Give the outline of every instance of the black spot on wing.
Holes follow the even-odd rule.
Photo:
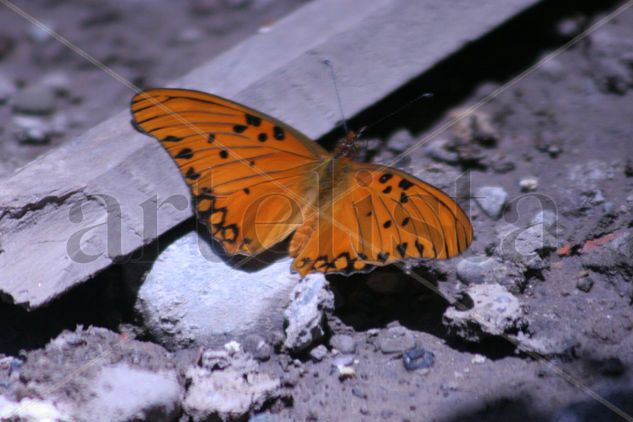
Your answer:
[[[185,149],[180,150],[176,156],[175,154],[175,158],[178,159],[190,159],[193,157],[193,153],[192,149],[188,148],[183,148]]]
[[[161,142],[179,142],[183,139],[182,138],[170,135],[162,139],[161,138]]]
[[[414,244],[420,256],[423,256],[424,252],[424,247],[417,239]]]
[[[273,129],[273,134],[275,139],[280,141],[284,139],[285,138],[285,134],[284,130],[280,127],[278,126],[274,126]]]
[[[393,177],[393,174],[389,173],[385,173],[379,178],[379,182],[384,184],[385,183]]]
[[[219,152],[219,156],[224,159],[228,158],[229,155],[227,150],[222,150]]]
[[[208,137],[207,142],[211,144],[212,143],[215,141],[216,137],[216,135],[212,133],[208,135]]]
[[[405,179],[402,179],[399,183],[398,185],[401,189],[406,190],[413,186],[414,184],[411,182]]]
[[[406,253],[407,246],[408,246],[407,242],[403,242],[396,246],[396,248],[401,257],[405,257]]]
[[[186,178],[191,180],[195,180],[199,178],[200,177],[200,173],[197,173],[193,167],[189,167],[185,175]]]
[[[380,252],[377,256],[378,260],[383,263],[386,262],[389,256],[389,253],[387,252]]]
[[[392,186],[387,186],[382,192],[385,194],[387,194],[391,192],[392,190]]]
[[[246,123],[249,125],[257,127],[260,126],[262,120],[259,117],[251,115],[252,114],[246,114]]]
[[[390,227],[391,227],[392,223],[391,220],[387,220],[383,225],[384,228],[386,229]]]
[[[269,136],[265,133],[261,133],[258,135],[258,139],[260,142],[264,142],[267,141],[268,137]]]
[[[233,131],[237,133],[241,133],[245,131],[247,128],[247,126],[238,124],[233,126]]]

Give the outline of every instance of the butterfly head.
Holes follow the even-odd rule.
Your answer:
[[[359,148],[359,140],[366,128],[362,127],[359,131],[355,132],[351,130],[347,132],[346,136],[340,139],[337,143],[334,153],[336,158],[347,157],[353,157]]]

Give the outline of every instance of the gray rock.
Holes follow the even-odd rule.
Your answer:
[[[541,257],[542,254],[555,250],[561,243],[558,238],[551,233],[544,224],[534,224],[524,229],[512,224],[501,224],[496,227],[500,241],[496,249],[497,254],[507,261],[520,264],[528,268],[539,270],[545,268],[546,264]]]
[[[455,152],[448,149],[448,140],[440,138],[430,142],[424,146],[424,150],[427,155],[431,158],[435,160],[440,162],[444,162],[450,164],[455,164],[459,162],[459,155]]]
[[[74,421],[104,421],[156,420],[161,421],[173,420],[180,412],[180,400],[183,392],[178,380],[178,374],[166,351],[159,346],[128,339],[124,341],[120,335],[101,328],[91,328],[84,330],[80,328],[74,332],[65,331],[47,345],[45,349],[36,350],[28,353],[26,361],[20,369],[20,379],[12,383],[10,394],[31,397],[45,397],[53,403],[59,412]]]
[[[414,347],[415,345],[415,339],[411,333],[406,328],[397,326],[399,327],[393,327],[386,330],[382,330],[378,335],[376,339],[376,344],[382,352],[386,354],[397,353],[401,353]]]
[[[495,257],[488,257],[479,255],[462,259],[458,262],[456,271],[458,279],[466,284],[481,284],[485,283],[492,284],[499,284],[507,287],[510,291],[519,293],[525,283],[524,268],[511,262],[503,262]]]
[[[325,331],[325,314],[334,310],[334,294],[329,290],[327,282],[321,274],[310,274],[294,287],[291,293],[291,302],[284,312],[286,339],[283,346],[292,352],[300,352],[305,350],[314,343],[323,338]]]
[[[330,345],[337,350],[342,353],[347,354],[351,354],[355,352],[356,348],[356,343],[353,337],[343,334],[337,334],[332,336],[330,340]]]
[[[310,351],[310,356],[314,361],[318,362],[322,360],[327,356],[328,352],[327,348],[323,345],[318,345]]]
[[[552,211],[548,210],[542,210],[535,214],[531,221],[531,225],[535,225],[542,224],[549,231],[555,234],[558,219],[556,213]]]
[[[593,281],[590,277],[582,277],[576,282],[576,287],[580,290],[586,293],[590,291],[593,286],[594,282]]]
[[[272,353],[272,349],[271,345],[267,343],[265,339],[255,333],[246,337],[243,342],[244,350],[252,355],[256,360],[261,361],[266,361],[271,358]]]
[[[13,108],[15,112],[27,114],[42,115],[52,114],[55,109],[55,92],[51,87],[35,86],[17,92],[14,96],[13,101]]]
[[[251,334],[267,333],[283,327],[282,311],[288,303],[289,293],[298,281],[299,277],[290,274],[288,260],[279,261],[256,272],[247,272],[230,266],[213,253],[208,243],[194,232],[190,232],[176,241],[164,250],[154,264],[138,293],[136,308],[143,319],[146,329],[159,343],[172,350],[198,345],[220,345],[231,339],[242,339]]]
[[[412,145],[414,141],[413,137],[410,132],[406,129],[400,129],[391,135],[388,139],[386,144],[388,148],[396,152],[402,152]]]
[[[427,370],[434,365],[435,357],[434,353],[430,351],[420,347],[416,347],[403,353],[403,364],[405,368],[409,371],[420,370]]]
[[[63,96],[70,94],[71,81],[67,73],[61,72],[54,72],[46,75],[39,81],[38,85],[43,88],[47,88],[52,90],[56,95]]]
[[[278,399],[282,396],[281,383],[279,379],[269,374],[261,372],[256,362],[249,354],[236,350],[208,350],[203,353],[200,366],[193,366],[187,369],[185,376],[189,385],[183,401],[183,406],[186,413],[195,421],[238,419],[243,418],[249,413],[260,409],[266,402]]]
[[[493,284],[468,285],[466,292],[473,302],[473,308],[466,310],[459,310],[452,306],[447,309],[443,316],[443,323],[451,333],[471,342],[477,342],[490,335],[495,336],[501,335],[521,329],[525,325],[524,312],[518,299],[502,286]]]
[[[616,233],[614,239],[583,254],[582,259],[583,266],[596,271],[609,273],[620,272],[627,277],[633,274],[633,231],[630,230]]]
[[[498,219],[501,215],[507,200],[508,196],[507,192],[502,187],[494,186],[484,186],[477,189],[475,195],[475,200],[482,210],[491,218]]]

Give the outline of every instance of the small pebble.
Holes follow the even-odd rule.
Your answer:
[[[487,359],[486,358],[485,356],[478,354],[477,354],[472,358],[471,363],[476,364],[478,364],[485,363]]]
[[[328,352],[327,348],[323,345],[318,345],[317,347],[313,348],[310,352],[310,356],[314,361],[318,362],[322,360],[327,356]]]
[[[224,349],[231,355],[238,353],[241,351],[241,344],[236,341],[230,341],[225,344],[224,345]]]
[[[272,347],[260,336],[252,334],[246,337],[244,341],[244,349],[248,352],[253,355],[254,358],[260,361],[266,361],[271,358],[272,352]]]
[[[576,287],[580,290],[586,293],[590,291],[592,288],[594,283],[592,279],[588,277],[583,277],[577,281]]]
[[[348,354],[354,353],[356,349],[356,345],[355,341],[351,336],[343,334],[335,334],[330,340],[330,345],[341,353]]]
[[[409,371],[413,371],[419,369],[427,369],[433,366],[435,357],[433,353],[423,348],[415,348],[405,352],[403,355],[403,363],[405,368]]]
[[[13,102],[13,110],[18,113],[41,115],[47,115],[53,113],[55,106],[55,93],[53,89],[49,87],[32,87],[19,91],[14,95]]]
[[[525,192],[535,191],[538,188],[539,182],[538,178],[534,177],[527,177],[525,178],[524,178],[519,181],[519,185],[522,191]]]
[[[396,152],[401,152],[405,151],[408,147],[412,145],[414,141],[413,137],[410,132],[406,129],[401,129],[392,134],[387,141],[387,147],[392,150]]]
[[[352,394],[357,397],[361,399],[367,399],[367,394],[363,392],[363,391],[356,387],[352,388]]]
[[[65,96],[69,94],[70,90],[71,82],[67,74],[62,72],[55,72],[46,75],[40,80],[39,85],[44,88],[50,88],[56,95],[61,96]]]
[[[477,189],[475,193],[475,200],[483,211],[491,218],[498,219],[501,215],[505,206],[508,196],[507,192],[502,187],[496,186],[484,186]]]
[[[349,366],[337,366],[338,373],[339,379],[343,380],[346,379],[351,378],[355,376],[355,371],[353,367]]]

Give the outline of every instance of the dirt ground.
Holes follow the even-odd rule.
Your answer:
[[[267,404],[257,420],[353,420],[434,421],[525,420],[585,421],[633,420],[633,116],[633,8],[518,79],[513,78],[594,24],[624,2],[549,2],[536,7],[463,50],[350,122],[352,127],[369,126],[364,159],[385,164],[396,158],[398,166],[447,190],[464,204],[473,221],[476,238],[468,253],[450,261],[413,268],[414,278],[394,266],[367,274],[329,278],[337,305],[327,319],[329,329],[324,346],[345,351],[321,361],[308,354],[275,353],[260,366],[280,376],[290,399]],[[267,1],[97,2],[40,0],[15,2],[136,84],[153,87],[179,75],[304,3],[298,0]],[[55,118],[63,121],[45,135],[29,132],[8,105],[0,106],[0,178],[126,106],[131,93],[121,84],[5,8],[0,11],[0,98],[5,79],[14,90],[39,84],[48,76],[60,94],[54,99]],[[77,324],[102,326],[119,332],[135,332],[133,312],[123,279],[126,269],[117,266],[92,283],[80,287],[46,309],[31,314],[2,304],[4,319],[0,353],[21,358],[42,347],[64,329],[74,330]],[[446,319],[447,310],[473,308],[471,289],[488,278],[506,288],[522,305],[503,335],[473,334],[472,326],[463,331]],[[466,122],[438,132],[442,125],[492,92],[496,94]],[[496,216],[484,211],[492,192],[481,187],[501,188],[507,195]],[[534,225],[543,228],[540,246],[517,253],[517,239],[531,238]],[[407,370],[410,349],[426,351],[424,369]],[[336,359],[351,359],[355,375],[342,379],[337,374]],[[386,120],[380,120],[425,91],[433,93]],[[191,359],[196,350],[175,353],[176,365]],[[419,274],[436,286],[441,295],[417,283]],[[399,155],[417,142],[424,142],[409,155]],[[322,139],[323,145],[331,145],[338,131]]]

